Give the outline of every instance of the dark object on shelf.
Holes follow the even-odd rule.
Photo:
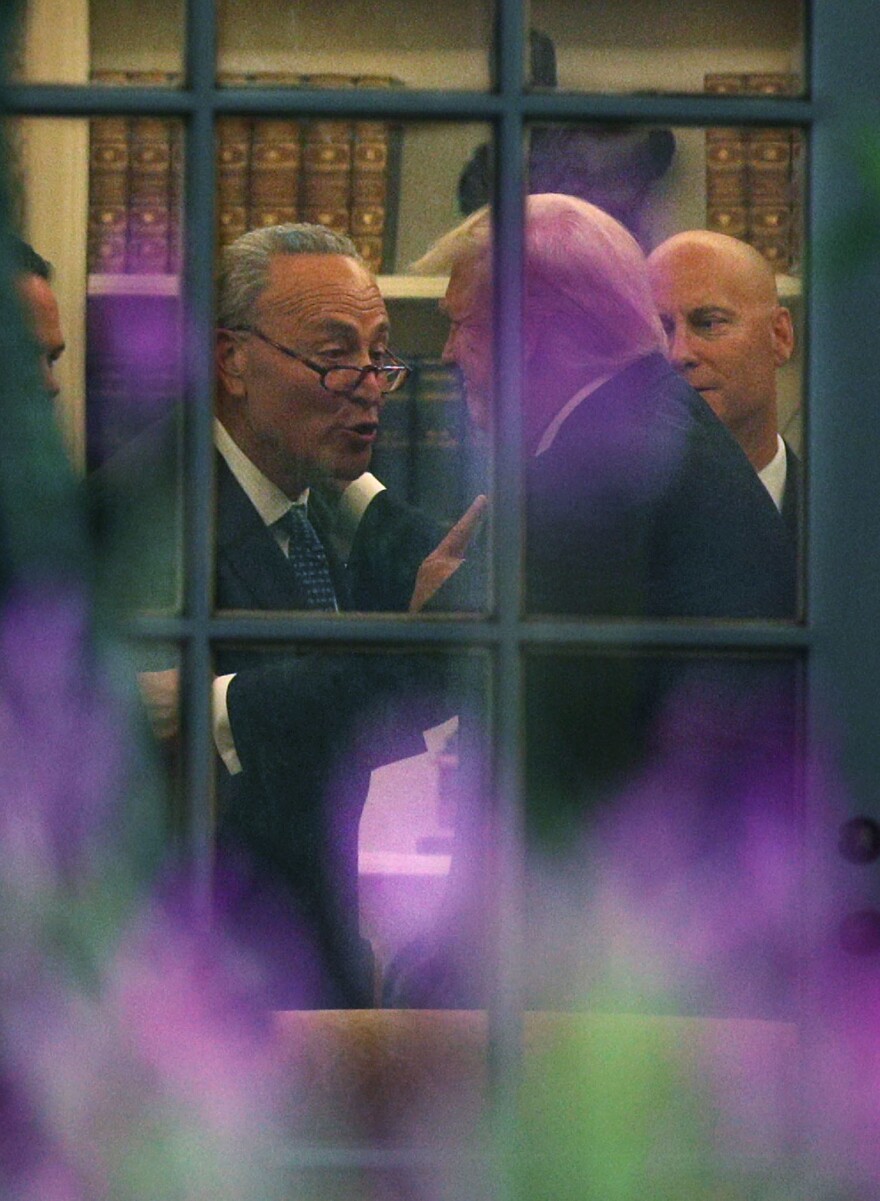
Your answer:
[[[623,123],[532,127],[529,150],[527,188],[531,194],[554,192],[576,196],[594,204],[615,217],[640,241],[643,209],[649,187],[667,171],[675,152],[675,139],[671,130]],[[491,201],[494,181],[493,148],[486,142],[477,148],[458,179],[458,203],[463,217]],[[557,81],[555,50],[550,37],[534,29],[530,31],[531,66],[530,80],[533,87],[555,88]]]
[[[557,67],[555,47],[551,38],[546,34],[534,28],[530,28],[529,33],[530,66],[529,77],[529,86],[535,88],[555,88],[557,84]]]
[[[675,139],[671,130],[663,128],[645,129],[640,126],[623,124],[535,127],[531,133],[528,167],[528,192],[533,193],[557,192],[575,196],[598,206],[618,220],[640,240],[642,214],[649,187],[667,171],[675,152]],[[475,152],[460,177],[458,196],[463,216],[490,202],[494,176],[491,147],[484,143]]]

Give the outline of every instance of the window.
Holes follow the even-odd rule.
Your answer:
[[[538,1038],[522,1014],[526,956],[524,843],[536,812],[524,803],[535,758],[522,730],[543,742],[535,679],[567,695],[638,663],[667,659],[763,664],[790,676],[816,757],[832,754],[846,774],[844,813],[874,816],[878,755],[874,724],[880,666],[874,625],[880,602],[872,556],[879,510],[874,481],[880,368],[874,331],[878,284],[868,176],[859,183],[859,165],[877,156],[871,113],[880,17],[869,0],[850,0],[844,15],[824,6],[742,4],[747,35],[717,61],[706,49],[716,31],[694,22],[690,46],[663,24],[662,6],[643,3],[625,19],[653,31],[633,34],[634,49],[617,87],[611,26],[622,19],[618,5],[604,4],[589,32],[581,5],[543,4],[529,18],[568,45],[560,60],[559,88],[523,85],[529,45],[523,6],[514,0],[498,2],[490,73],[479,62],[488,42],[485,14],[472,19],[457,46],[455,29],[439,31],[430,70],[418,76],[419,30],[405,26],[395,55],[392,11],[349,75],[412,73],[406,87],[340,86],[320,79],[330,68],[314,13],[295,18],[283,5],[273,12],[269,37],[289,36],[303,56],[292,64],[297,74],[319,76],[303,86],[219,77],[279,69],[280,49],[266,66],[254,44],[251,11],[194,0],[186,8],[185,82],[179,86],[87,85],[87,55],[79,79],[67,80],[52,67],[9,90],[9,110],[29,121],[80,123],[121,114],[137,118],[161,117],[185,128],[181,294],[186,320],[183,468],[182,604],[137,620],[136,636],[150,647],[174,645],[182,663],[186,840],[208,883],[211,862],[213,753],[208,685],[218,650],[243,643],[319,647],[329,653],[409,653],[472,656],[490,664],[491,794],[496,842],[487,1053],[501,1166],[486,1195],[512,1197],[522,1184],[512,1151],[521,1074],[539,1097],[547,1079],[524,1054],[523,1030]],[[669,129],[690,154],[699,155],[705,130],[797,131],[806,141],[805,227],[808,235],[801,297],[808,481],[801,578],[805,603],[797,622],[582,617],[520,610],[524,577],[521,379],[524,137],[542,127],[608,129]],[[214,611],[212,597],[212,272],[217,205],[214,141],[222,122],[244,116],[259,121],[370,121],[396,124],[424,155],[412,188],[425,187],[433,147],[463,160],[486,141],[494,165],[496,420],[492,470],[494,611],[475,619],[280,615],[270,618]],[[765,35],[772,54],[756,70],[778,71],[783,60],[805,79],[790,95],[701,94],[702,73],[748,73]],[[811,770],[804,784],[804,844],[809,862],[828,863],[836,856],[836,817],[827,817],[823,787]],[[423,1171],[420,1155],[410,1147],[340,1152],[345,1169],[364,1176]],[[872,869],[849,865],[837,896],[842,915],[877,904]],[[653,22],[670,61],[680,52],[681,81],[664,87],[665,71],[638,68],[654,54]],[[91,5],[94,44],[106,44],[118,6]],[[343,51],[357,43],[348,6],[334,15]],[[160,23],[165,49],[180,37],[184,14],[175,9]],[[480,1146],[461,1159],[469,1196],[483,1161]],[[340,1161],[312,1146],[309,1163],[318,1175]],[[813,895],[805,897],[806,942],[826,936],[814,926]],[[438,226],[453,213],[431,196],[424,205]],[[563,1036],[544,1048],[551,1064],[566,1056]],[[440,1159],[462,1134],[458,1127],[433,1147]],[[452,1015],[445,1015],[450,1046],[465,1027]],[[409,322],[404,297],[396,299],[402,328]],[[572,1105],[586,1102],[570,1081]],[[538,1124],[531,1134],[539,1142],[548,1130]],[[423,1027],[424,1047],[436,1036]],[[436,345],[437,325],[424,336]]]

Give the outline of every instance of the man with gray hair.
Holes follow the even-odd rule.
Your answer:
[[[250,231],[225,250],[218,287],[216,442],[217,449],[216,602],[219,608],[255,610],[405,610],[419,607],[413,598],[420,566],[425,559],[433,580],[458,564],[479,507],[443,541],[433,523],[390,497],[367,472],[386,395],[404,383],[409,370],[389,349],[389,317],[375,280],[348,239],[321,226],[290,225]],[[417,656],[317,652],[297,656],[224,647],[216,657],[220,674],[214,684],[215,736],[225,767],[221,790],[220,835],[224,846],[248,855],[248,880],[264,913],[266,896],[278,900],[310,945],[304,955],[301,938],[277,936],[262,947],[279,979],[272,1002],[285,1005],[362,1006],[371,1003],[370,955],[358,936],[357,831],[372,768],[423,749],[420,732],[448,713],[435,710],[442,687],[434,669]],[[252,899],[238,894],[232,919],[249,939],[255,927]],[[339,505],[348,519],[345,554],[339,555]],[[313,977],[301,967],[311,954],[317,966]]]
[[[220,611],[404,611],[421,607],[413,598],[423,561],[431,579],[441,579],[458,565],[480,506],[447,535],[421,514],[389,496],[367,472],[385,399],[405,381],[409,369],[389,350],[389,321],[377,284],[348,238],[318,225],[292,224],[249,231],[225,249],[218,281],[216,444],[215,605]],[[443,684],[428,657],[324,650],[298,653],[220,643],[215,653],[214,735],[221,762],[218,769],[218,839],[235,883],[218,891],[222,916],[255,954],[267,975],[266,1000],[277,1007],[364,1007],[372,1003],[373,979],[369,948],[358,935],[358,826],[373,767],[424,750],[421,732],[449,714],[438,706]],[[155,722],[176,710],[177,673],[145,673],[140,681]]]

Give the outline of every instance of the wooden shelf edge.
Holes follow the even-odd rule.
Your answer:
[[[90,274],[88,278],[88,296],[120,295],[131,296],[177,296],[180,290],[180,276],[165,274]],[[385,299],[418,299],[433,300],[440,299],[445,293],[448,280],[447,276],[425,276],[392,274],[377,276],[380,289]]]
[[[802,281],[801,277],[784,274],[777,274],[776,279],[778,295],[781,301],[800,299],[802,295],[803,291]]]
[[[444,296],[448,282],[448,276],[427,276],[396,274],[392,275],[379,275],[376,280],[385,299],[428,299],[437,300]]]
[[[167,274],[89,274],[86,293],[90,296],[178,296],[180,289],[180,276]]]
[[[91,274],[88,278],[88,296],[118,295],[139,296],[177,296],[180,290],[180,277],[175,275]],[[392,274],[378,276],[377,280],[383,296],[390,300],[408,299],[421,300],[438,300],[444,296],[448,282],[448,276],[427,276]],[[788,275],[777,275],[777,288],[782,301],[798,299],[802,296],[802,281],[800,277]]]

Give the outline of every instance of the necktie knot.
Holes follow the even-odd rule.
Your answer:
[[[326,552],[314,528],[308,518],[304,505],[293,505],[278,523],[289,536],[288,559],[305,594],[306,600],[305,607],[311,609],[336,610],[338,606]]]

